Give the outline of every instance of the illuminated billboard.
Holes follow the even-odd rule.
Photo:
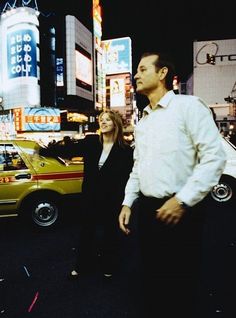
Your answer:
[[[101,39],[102,35],[102,20],[101,7],[99,1],[100,0],[93,0],[93,26],[94,34],[95,38]]]
[[[91,55],[87,53],[87,52],[77,45],[76,46],[76,53],[75,51],[76,57],[76,80],[77,86],[81,87],[89,91],[92,91],[93,71]]]
[[[121,113],[122,116],[126,123],[130,121],[133,111],[133,104],[132,91],[131,93],[132,87],[132,77],[131,73],[123,73],[121,74],[114,74],[106,76],[106,104],[107,108],[110,108]]]
[[[8,111],[10,112],[4,114],[0,114],[0,138],[3,139],[10,137],[15,136],[16,132],[15,133],[14,125],[13,116],[11,111]]]
[[[119,106],[117,107],[125,106],[125,78],[117,78],[115,79],[111,79],[110,82],[110,108]]]
[[[0,70],[2,94],[5,109],[12,109],[20,107],[30,107],[40,106],[40,73],[39,30],[38,12],[32,8],[26,7],[21,7],[8,10],[7,14],[2,14],[0,28],[1,33],[0,50],[0,57],[1,59]]]
[[[19,77],[30,76],[37,77],[37,71],[36,48],[36,42],[33,31],[29,29],[19,29],[18,31],[12,32],[7,35],[7,53],[8,61],[7,59],[8,69],[8,78],[14,78]]]
[[[93,101],[93,57],[93,42],[92,33],[77,19],[73,16],[67,14],[66,19],[66,75],[66,83],[67,95],[73,95],[81,97],[91,101]]]
[[[65,86],[64,85],[64,67],[63,58],[56,58],[56,83],[57,87]]]
[[[103,51],[103,57],[104,55],[103,64],[104,70],[106,74],[130,73],[132,73],[132,66],[131,43],[131,39],[128,37],[123,37],[125,38],[121,38],[110,40],[108,40],[102,41]]]
[[[45,107],[37,108],[25,107],[27,108],[22,108],[14,109],[14,117],[15,127],[16,131],[60,131],[60,110],[56,108]]]

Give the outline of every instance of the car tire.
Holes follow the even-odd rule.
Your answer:
[[[211,194],[211,198],[219,204],[226,204],[232,206],[235,204],[236,181],[236,179],[228,175],[223,175],[220,180],[218,184],[213,187],[210,193]]]
[[[37,196],[35,195],[28,198],[24,205],[23,212],[24,210],[24,216],[31,221],[32,224],[37,226],[40,227],[51,227],[55,225],[58,221],[58,219],[60,211],[60,201],[59,196],[54,195],[50,194],[38,194]]]

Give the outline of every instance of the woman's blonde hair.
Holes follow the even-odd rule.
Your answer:
[[[119,112],[111,110],[106,110],[99,114],[98,121],[100,122],[101,119],[104,114],[108,114],[109,117],[112,121],[114,125],[114,143],[118,143],[119,145],[124,146],[126,143],[123,133],[123,123],[121,115],[120,116]],[[101,132],[100,137],[100,141],[103,142],[103,135]]]

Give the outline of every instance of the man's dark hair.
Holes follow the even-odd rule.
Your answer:
[[[163,67],[167,67],[168,68],[168,72],[165,79],[166,87],[168,90],[172,90],[173,88],[173,80],[175,75],[175,67],[170,56],[166,53],[160,52],[146,52],[142,54],[141,58],[143,58],[149,56],[156,55],[157,57],[157,58],[154,63],[155,66],[157,71]]]

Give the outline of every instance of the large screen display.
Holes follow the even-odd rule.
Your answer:
[[[93,56],[94,52],[93,43],[93,37],[92,32],[85,27],[78,19],[70,15],[66,15],[66,58],[65,65],[66,71],[65,75],[66,83],[66,95],[75,95],[90,101],[93,101],[94,97],[93,87],[94,85],[94,73]]]
[[[76,46],[76,82],[77,86],[81,87],[89,91],[92,91],[93,71],[91,55],[87,52],[77,45]]]

